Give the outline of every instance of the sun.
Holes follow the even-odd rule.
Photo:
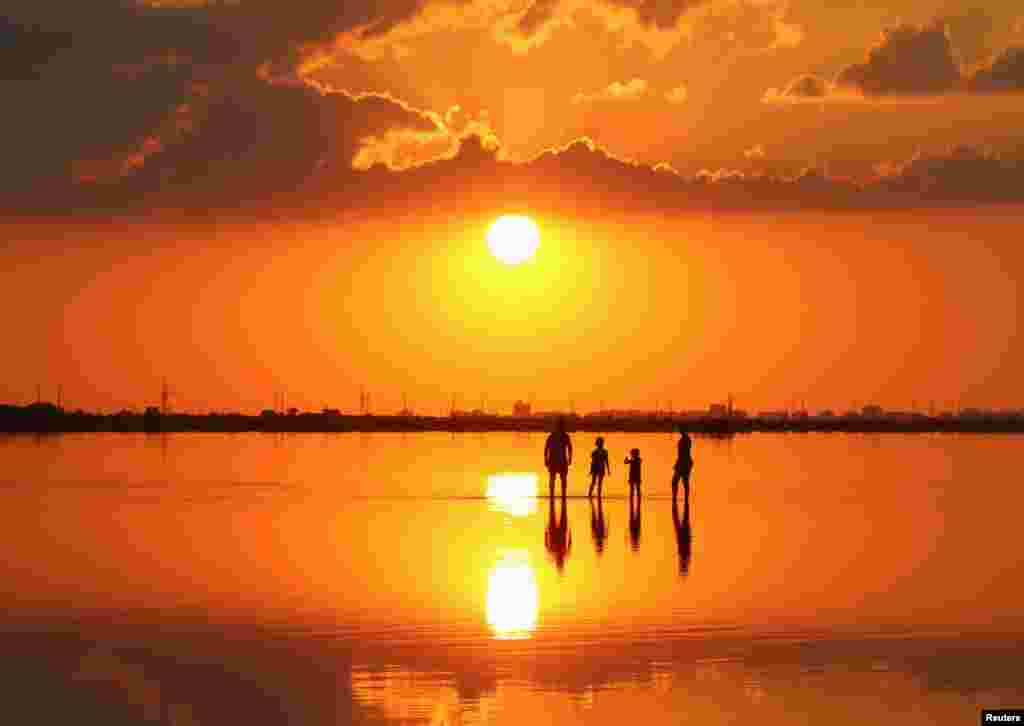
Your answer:
[[[489,248],[493,255],[502,262],[509,265],[519,264],[531,258],[539,245],[540,235],[538,227],[529,217],[522,215],[503,215],[494,221],[489,228],[486,236]]]

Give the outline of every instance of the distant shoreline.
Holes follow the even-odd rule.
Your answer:
[[[160,413],[155,408],[142,413],[128,411],[111,414],[63,411],[50,403],[25,406],[0,406],[0,433],[148,432],[153,433],[213,432],[226,433],[256,432],[279,433],[392,432],[422,432],[433,431],[457,433],[512,432],[544,432],[552,430],[556,415],[516,416],[479,415],[442,416],[390,415],[355,415],[336,413],[299,412],[292,414],[265,413],[258,415],[235,413],[190,414],[186,413]],[[656,414],[632,416],[565,415],[566,428],[571,432],[674,432],[681,423],[690,433],[723,436],[758,432],[917,433],[1024,433],[1024,413],[995,415],[938,417],[917,414],[901,419],[858,416],[768,418],[758,417],[686,417]]]

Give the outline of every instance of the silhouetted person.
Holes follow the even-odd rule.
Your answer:
[[[629,465],[629,477],[628,475],[630,497],[632,498],[635,491],[637,497],[640,497],[641,475],[641,467],[642,461],[638,448],[633,448],[630,453],[630,456],[624,460],[624,464]]]
[[[591,455],[591,465],[590,469],[591,477],[591,482],[587,497],[592,497],[596,483],[599,498],[601,497],[603,480],[606,474],[611,475],[609,456],[608,450],[604,448],[604,437],[598,437],[595,442],[596,446]]]
[[[688,574],[690,564],[692,540],[688,501],[684,499],[684,506],[682,520],[679,516],[677,499],[673,498],[672,505],[673,524],[675,529],[678,549],[680,575],[684,576]]]
[[[631,547],[635,551],[639,551],[641,530],[641,508],[640,510],[641,500],[639,495],[634,498],[631,490],[630,497],[629,530]]]
[[[603,554],[605,541],[607,537],[608,531],[607,522],[603,513],[603,505],[601,497],[599,495],[595,508],[595,503],[591,499],[591,528],[595,549],[598,555]]]
[[[549,473],[549,495],[554,498],[554,484],[556,474],[560,476],[562,492],[562,497],[566,496],[568,466],[572,463],[572,445],[569,437],[565,430],[564,418],[559,417],[556,422],[556,429],[547,438],[544,451],[544,461]]]
[[[561,517],[556,521],[555,510],[555,499],[553,495],[549,500],[549,519],[547,528],[545,532],[545,547],[555,563],[557,569],[561,572],[564,568],[565,562],[571,549],[571,534],[567,517],[567,503],[564,494],[561,499]]]
[[[676,499],[679,481],[682,480],[684,487],[684,497],[688,507],[690,476],[693,468],[692,449],[692,440],[681,424],[678,429],[680,434],[680,438],[677,445],[677,459],[675,463],[672,484],[672,490],[673,502]]]

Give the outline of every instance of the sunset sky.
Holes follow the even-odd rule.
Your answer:
[[[404,392],[415,409],[437,414],[452,404],[509,410],[514,399],[530,397],[539,408],[651,407],[697,408],[732,394],[743,408],[886,406],[1024,406],[1018,289],[1024,263],[1024,11],[1017,2],[734,0],[383,0],[369,4],[336,0],[154,0],[150,2],[9,0],[0,11],[0,78],[6,99],[0,119],[0,299],[6,312],[7,355],[0,359],[0,401],[28,402],[41,384],[48,399],[62,383],[69,406],[108,410],[156,403],[164,376],[175,390],[177,408],[259,410],[280,391],[297,407],[355,409],[364,386],[379,412],[398,410]],[[541,230],[536,257],[520,265],[504,265],[488,252],[486,230],[503,213],[528,214]]]

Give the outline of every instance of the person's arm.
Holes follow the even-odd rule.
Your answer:
[[[544,463],[547,467],[549,463],[549,458],[550,454],[549,454],[551,446],[551,439],[549,436],[545,443],[544,454]]]
[[[568,455],[567,462],[568,465],[571,465],[572,461],[573,452],[573,448],[571,442],[571,440],[567,434],[566,436],[566,442]]]

